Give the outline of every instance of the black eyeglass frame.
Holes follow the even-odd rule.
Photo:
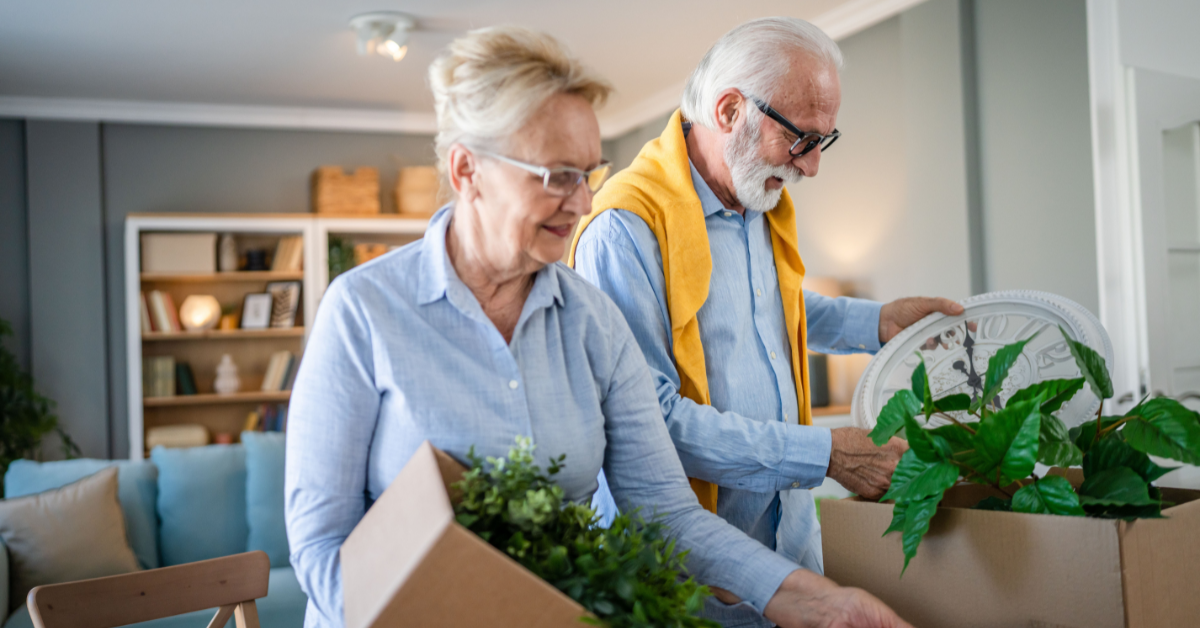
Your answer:
[[[832,146],[841,135],[840,131],[835,128],[829,135],[822,135],[818,133],[802,131],[791,122],[764,101],[756,97],[749,97],[760,111],[781,125],[786,130],[798,137],[789,149],[789,154],[794,158],[801,158],[819,146],[822,152]],[[805,141],[807,137],[809,142],[797,153],[795,148]]]

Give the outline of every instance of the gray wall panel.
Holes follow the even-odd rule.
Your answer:
[[[29,366],[29,300],[25,165],[24,121],[19,120],[0,120],[0,318],[10,322],[15,336],[6,340],[6,345],[24,367]]]
[[[99,124],[91,123],[29,121],[26,126],[29,218],[30,297],[32,370],[42,392],[56,401],[61,425],[79,444],[85,457],[109,457],[109,435],[104,256],[102,230],[103,219]]]

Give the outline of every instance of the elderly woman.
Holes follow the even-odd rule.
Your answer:
[[[597,474],[603,468],[618,506],[659,513],[682,549],[690,549],[689,568],[699,581],[726,590],[724,600],[750,605],[780,625],[903,626],[885,606],[860,591],[843,589],[775,554],[699,506],[671,444],[645,361],[622,314],[607,297],[557,261],[610,167],[601,158],[599,127],[592,108],[604,100],[610,88],[575,62],[552,38],[514,27],[477,30],[458,40],[429,70],[438,113],[437,155],[457,200],[433,216],[424,239],[338,277],[323,299],[295,387],[287,443],[286,510],[293,565],[309,600],[306,626],[343,625],[339,547],[424,440],[461,459],[472,445],[483,455],[503,456],[518,435],[532,437],[541,464],[565,452],[568,464],[557,478],[569,499],[584,501],[598,489]]]

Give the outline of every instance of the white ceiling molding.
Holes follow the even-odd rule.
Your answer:
[[[39,119],[69,120],[148,124],[354,131],[424,134],[436,133],[436,116],[432,113],[357,109],[283,107],[137,101],[0,96],[0,116]]]
[[[193,103],[0,96],[0,116],[40,119],[76,120],[125,123],[352,131],[427,134],[436,133],[436,118],[433,113],[380,110],[275,106],[251,106]],[[850,36],[918,4],[925,0],[851,0],[811,20],[836,40]],[[633,105],[601,117],[602,138],[618,137],[671,111],[678,106],[684,83],[680,80]]]
[[[841,40],[892,17],[927,0],[852,0],[815,18],[811,21],[835,40]],[[600,122],[602,137],[608,139],[620,136],[678,107],[686,80],[669,87],[635,104],[610,115],[603,116]]]

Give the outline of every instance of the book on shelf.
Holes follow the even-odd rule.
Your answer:
[[[275,432],[286,432],[287,414],[287,404],[263,404],[248,413],[243,426],[243,431]]]
[[[187,362],[179,362],[175,364],[176,384],[176,392],[180,395],[193,395],[198,394],[193,371]]]
[[[290,351],[278,351],[271,356],[261,387],[262,392],[272,392],[288,390],[293,377],[293,372],[297,364],[296,358]]]
[[[303,238],[299,236],[285,236],[280,238],[273,257],[271,269],[274,272],[297,272],[302,269],[303,251]]]
[[[171,323],[170,331],[177,332],[183,331],[178,316],[178,309],[170,293],[162,292],[162,298]]]
[[[148,357],[143,360],[143,397],[170,397],[175,395],[176,373],[175,362],[173,356],[159,356],[155,357]]]
[[[182,329],[179,323],[178,316],[173,299],[170,294],[159,290],[153,290],[149,293],[148,302],[148,312],[153,332],[178,332]]]
[[[140,297],[139,301],[140,309],[140,318],[141,334],[147,334],[152,333],[154,330],[150,316],[145,292],[140,292]]]

